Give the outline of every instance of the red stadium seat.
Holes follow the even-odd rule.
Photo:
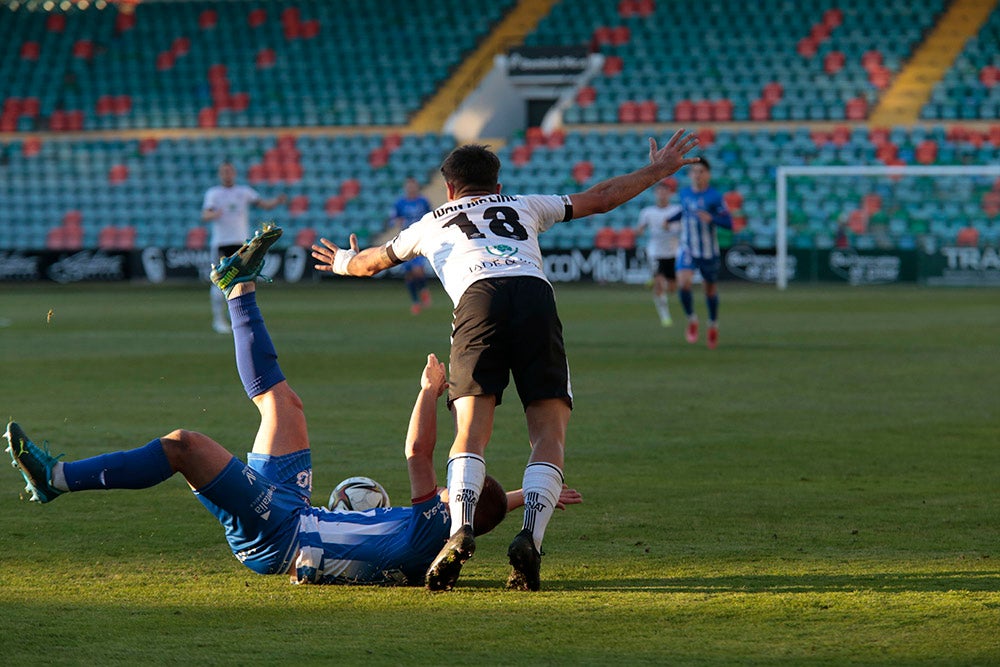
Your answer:
[[[311,247],[316,242],[317,234],[315,230],[311,228],[302,228],[296,235],[294,243],[297,246],[306,248]]]
[[[82,213],[77,210],[71,210],[63,215],[63,226],[67,228],[77,228],[81,227],[82,219]]]
[[[135,13],[130,13],[120,12],[116,15],[114,27],[117,34],[120,34],[128,31],[134,28],[136,24]]]
[[[38,137],[31,137],[26,139],[25,139],[22,145],[22,155],[25,157],[32,157],[36,156],[41,152],[42,142]]]
[[[298,195],[291,198],[288,208],[289,214],[294,217],[306,212],[309,208],[309,198],[304,195]]]
[[[767,102],[769,106],[772,105],[783,97],[784,90],[782,84],[776,81],[772,81],[765,85],[762,92],[762,99]]]
[[[123,250],[130,250],[135,248],[136,236],[136,228],[130,225],[126,225],[117,230],[116,241],[116,248]]]
[[[594,239],[594,246],[596,249],[609,250],[616,248],[617,236],[616,231],[610,227],[604,227],[597,230]]]
[[[750,119],[754,121],[765,121],[770,119],[771,109],[771,105],[763,99],[752,100],[750,107]]]
[[[208,232],[206,227],[192,227],[187,231],[185,242],[185,248],[195,250],[202,249],[206,246],[208,238]]]
[[[596,92],[594,88],[590,86],[584,86],[577,92],[576,99],[577,104],[582,107],[587,107],[593,104],[596,100]]]
[[[111,167],[108,174],[108,182],[114,184],[119,184],[128,180],[129,172],[127,166],[123,164],[118,164]]]
[[[175,63],[175,57],[173,53],[169,51],[163,51],[158,54],[156,60],[156,67],[158,71],[164,71],[172,69]]]
[[[680,122],[688,122],[694,119],[694,105],[690,100],[684,99],[676,103],[674,110],[674,120]]]
[[[843,21],[843,11],[838,8],[833,8],[826,11],[823,16],[823,23],[828,26],[831,30],[841,25]]]
[[[321,26],[318,19],[312,19],[301,23],[299,32],[302,39],[313,39],[319,35]]]
[[[516,146],[512,151],[511,156],[512,163],[517,166],[525,166],[530,160],[532,152],[531,147],[525,144]]]
[[[190,50],[190,42],[189,38],[181,36],[174,39],[172,43],[171,52],[176,56],[184,56],[188,54]]]
[[[266,11],[258,8],[251,11],[248,16],[248,25],[252,28],[256,28],[266,23],[267,19]]]
[[[64,228],[64,236],[65,242],[64,249],[69,250],[79,250],[83,244],[83,231],[82,227],[78,227],[74,228]]]
[[[731,212],[738,211],[742,209],[744,199],[742,194],[739,191],[733,190],[732,191],[728,191],[723,195],[723,199],[726,206]]]
[[[62,227],[51,227],[46,234],[46,248],[50,250],[62,250],[66,248],[66,229]]]
[[[66,18],[65,14],[53,13],[47,16],[46,23],[46,30],[50,32],[59,33],[64,31],[66,23]]]
[[[979,80],[984,85],[988,87],[992,87],[998,83],[1000,83],[1000,67],[992,65],[987,65],[980,70]]]
[[[588,180],[593,176],[594,170],[593,164],[588,161],[578,161],[572,168],[572,177],[576,182],[581,184]]]
[[[617,231],[614,243],[615,247],[628,250],[636,248],[636,233],[634,229],[630,227],[625,227]]]
[[[712,120],[712,103],[707,100],[700,100],[694,103],[694,120],[700,122],[708,122]]]
[[[630,29],[626,26],[623,25],[612,28],[611,33],[612,44],[615,46],[620,46],[629,42],[631,38]]]
[[[403,136],[399,133],[394,132],[385,135],[382,142],[382,146],[391,152],[396,150],[403,144]]]
[[[335,195],[328,198],[325,203],[324,210],[328,217],[332,217],[343,212],[346,206],[347,198],[342,195]]]
[[[198,25],[201,30],[212,29],[216,27],[218,20],[218,16],[216,10],[206,9],[201,12],[198,19]]]
[[[359,180],[354,178],[345,180],[341,185],[340,194],[342,195],[349,201],[357,197],[361,191],[361,184]]]
[[[29,41],[22,44],[20,51],[20,56],[22,60],[35,61],[40,57],[40,47],[37,42]]]
[[[649,100],[638,103],[638,121],[641,123],[656,123],[658,112],[658,107],[656,101]]]
[[[728,99],[722,99],[712,102],[712,120],[717,121],[731,121],[733,118],[734,103]]]
[[[972,226],[968,226],[960,229],[957,234],[956,239],[956,244],[960,246],[975,247],[979,245],[979,238],[980,234],[977,228]]]
[[[257,52],[255,63],[257,69],[266,69],[272,67],[276,64],[276,55],[274,50],[270,48],[265,48]]]
[[[200,110],[198,116],[198,126],[204,128],[211,128],[217,126],[217,113],[215,109],[211,107],[205,107]]]
[[[851,130],[849,127],[843,125],[839,125],[833,128],[831,135],[831,141],[837,146],[844,146],[850,142]]]
[[[859,97],[848,100],[845,106],[845,113],[847,120],[863,120],[866,118],[868,110],[868,105],[867,100],[863,97]]]
[[[615,76],[621,73],[624,68],[624,62],[622,57],[617,55],[610,55],[605,57],[604,63],[602,67],[602,71],[605,76]]]
[[[592,36],[592,45],[594,46],[594,50],[599,50],[601,46],[611,45],[613,42],[612,29],[606,26],[598,26],[595,30]]]
[[[846,58],[843,52],[837,51],[831,51],[824,56],[823,66],[825,73],[832,75],[840,71],[844,66],[846,62]]]
[[[862,210],[869,216],[879,212],[882,208],[882,197],[876,193],[871,193],[864,196],[862,203]]]
[[[796,49],[798,54],[805,58],[810,59],[817,53],[817,45],[812,37],[804,37],[797,43],[797,47]]]
[[[139,149],[140,154],[147,155],[155,151],[158,145],[158,139],[151,137],[147,137],[140,140]]]
[[[89,40],[83,39],[74,43],[72,51],[73,58],[88,60],[92,58],[94,53],[93,43]]]
[[[623,101],[618,108],[618,121],[622,123],[635,123],[638,119],[638,106],[636,102],[630,101]]]
[[[528,147],[533,148],[544,144],[545,138],[544,133],[540,127],[528,127],[525,131],[525,142]]]
[[[714,130],[706,127],[698,130],[697,133],[700,148],[706,148],[712,145],[715,141],[716,135]]]
[[[558,128],[546,135],[545,144],[550,148],[561,148],[565,143],[565,131],[560,128]]]
[[[382,147],[377,147],[370,152],[368,158],[368,163],[372,168],[377,169],[385,167],[389,159],[389,151]]]
[[[98,248],[106,250],[117,248],[117,238],[118,230],[112,226],[106,226],[100,229],[98,237]]]

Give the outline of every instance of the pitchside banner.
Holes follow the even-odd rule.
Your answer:
[[[979,286],[1000,287],[1000,254],[995,247],[975,248],[947,246],[932,251],[892,251],[841,249],[789,249],[786,265],[786,276],[789,282],[839,282],[854,285],[874,285],[901,282],[918,282],[930,285]],[[59,282],[143,280],[155,283],[176,279],[208,279],[211,263],[219,258],[209,257],[209,251],[152,247],[133,251],[84,250],[71,252],[0,250],[0,281],[50,281]],[[551,281],[643,284],[649,280],[652,269],[643,249],[625,250],[574,249],[543,251],[544,270]],[[720,278],[766,284],[775,284],[777,267],[774,250],[738,245],[725,250]],[[293,282],[319,279],[328,275],[314,271],[308,249],[292,247],[268,253],[264,272],[269,278]],[[401,276],[401,266],[381,275],[392,278]]]

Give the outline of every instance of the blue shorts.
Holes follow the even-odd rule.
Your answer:
[[[721,269],[721,261],[718,256],[710,258],[698,258],[692,257],[689,249],[683,246],[678,251],[676,266],[676,271],[688,270],[693,271],[697,269],[706,283],[716,283]]]
[[[403,263],[404,272],[408,274],[416,270],[422,270],[425,275],[431,272],[430,265],[426,257],[420,255]]]
[[[234,457],[210,483],[194,492],[197,498],[216,516],[225,529],[227,540],[235,556],[250,569],[260,574],[273,574],[286,572],[294,560],[298,549],[300,512],[310,506],[312,469],[310,450],[306,449],[281,456],[271,456],[249,453],[247,465]]]

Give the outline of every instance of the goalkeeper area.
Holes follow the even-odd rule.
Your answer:
[[[905,280],[931,284],[1000,284],[1000,261],[996,248],[1000,240],[1000,165],[936,166],[785,166],[775,169],[776,214],[775,233],[775,281],[779,289],[785,289],[790,279],[828,279],[838,274],[852,284],[883,283]],[[807,272],[795,269],[801,253],[789,260],[790,250],[827,251],[822,261],[813,261]]]
[[[722,292],[724,345],[714,352],[683,342],[681,330],[660,327],[644,286],[556,285],[577,403],[568,433],[566,480],[585,500],[554,517],[546,537],[542,593],[527,596],[504,591],[507,544],[520,525],[519,511],[481,540],[455,591],[435,596],[420,588],[295,587],[285,577],[253,575],[231,556],[220,527],[177,476],[150,490],[68,494],[43,507],[18,499],[24,481],[7,465],[0,477],[0,613],[6,622],[5,662],[64,664],[246,664],[249,652],[257,663],[436,664],[459,647],[468,662],[534,664],[992,664],[1000,660],[995,626],[1000,602],[1000,524],[997,508],[1000,377],[995,362],[1000,316],[993,290],[915,286],[802,285],[784,292],[748,283],[728,283]],[[70,460],[142,444],[179,426],[205,432],[241,457],[249,449],[259,420],[236,375],[231,339],[209,330],[203,285],[8,284],[0,294],[4,410],[34,438]],[[357,474],[375,478],[395,500],[409,496],[402,441],[426,354],[446,358],[451,307],[436,283],[433,307],[410,319],[398,283],[343,281],[262,285],[257,295],[289,383],[303,399],[313,448],[315,504],[323,503],[338,481]],[[499,410],[487,457],[490,471],[508,488],[518,488],[528,451],[521,408],[510,393]],[[437,463],[440,480],[452,428],[442,405]]]

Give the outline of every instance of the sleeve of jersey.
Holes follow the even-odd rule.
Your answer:
[[[262,199],[259,193],[254,189],[246,186],[245,190],[245,194],[246,198],[249,203],[254,204]]]
[[[573,214],[572,202],[568,195],[527,195],[519,198],[534,215],[538,222],[538,232],[548,231],[556,222],[564,222],[572,220]]]
[[[716,226],[731,230],[733,225],[731,215],[720,195],[719,195],[714,203],[712,214],[713,216],[713,222]]]
[[[421,234],[424,228],[423,219],[406,228],[402,230],[391,240],[386,245],[386,250],[389,257],[394,263],[401,263],[414,258],[420,254],[420,248]]]
[[[210,189],[205,194],[202,206],[202,210],[207,210],[215,208],[214,195],[214,190]]]

